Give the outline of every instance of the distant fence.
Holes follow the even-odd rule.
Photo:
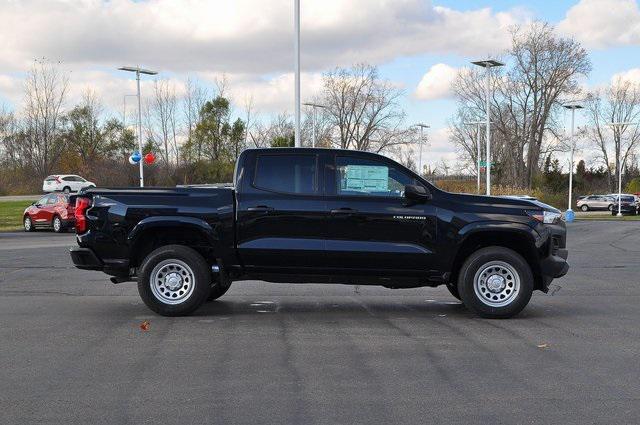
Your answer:
[[[449,175],[437,174],[429,174],[424,177],[429,181],[436,183],[440,181],[476,181],[478,176],[472,175],[450,174]]]

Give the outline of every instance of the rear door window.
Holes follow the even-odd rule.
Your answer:
[[[253,186],[257,188],[275,192],[294,194],[305,194],[310,195],[317,194],[317,156],[309,154],[280,154],[276,155],[272,154],[264,154],[257,157],[256,167]]]

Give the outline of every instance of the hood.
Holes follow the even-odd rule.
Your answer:
[[[510,207],[518,207],[529,210],[542,210],[559,213],[562,212],[554,207],[534,199],[528,199],[515,196],[492,196],[468,194],[450,193],[451,196],[460,200],[460,201],[487,205]]]

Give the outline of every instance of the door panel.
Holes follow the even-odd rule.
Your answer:
[[[338,156],[334,167],[328,167],[334,179],[327,179],[334,193],[326,198],[329,214],[326,245],[328,266],[359,274],[424,275],[434,268],[436,232],[436,209],[429,201],[422,203],[410,202],[402,196],[405,184],[416,184],[415,178],[391,162],[344,156]]]
[[[47,211],[49,195],[42,197],[42,198],[36,202],[35,208],[35,212],[33,215],[33,220],[34,224],[41,226],[47,224],[48,215],[49,215]]]
[[[410,274],[425,272],[433,268],[434,246],[436,234],[435,208],[429,204],[408,205],[403,199],[372,199],[331,197],[327,199],[328,208],[333,210],[346,205],[358,211],[351,214],[332,214],[329,219],[326,245],[328,266],[334,268],[357,269],[366,274],[375,274],[381,271],[403,271]]]
[[[247,169],[237,196],[237,237],[238,249],[242,262],[249,271],[262,271],[292,273],[311,272],[302,268],[311,269],[321,267],[324,263],[324,238],[326,234],[326,205],[321,192],[321,183],[318,177],[319,155],[313,154],[254,154],[253,166]]]

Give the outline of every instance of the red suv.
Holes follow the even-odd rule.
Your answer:
[[[24,210],[23,221],[24,229],[29,232],[39,228],[47,228],[59,233],[75,225],[74,206],[69,201],[69,196],[64,194],[48,194]]]

